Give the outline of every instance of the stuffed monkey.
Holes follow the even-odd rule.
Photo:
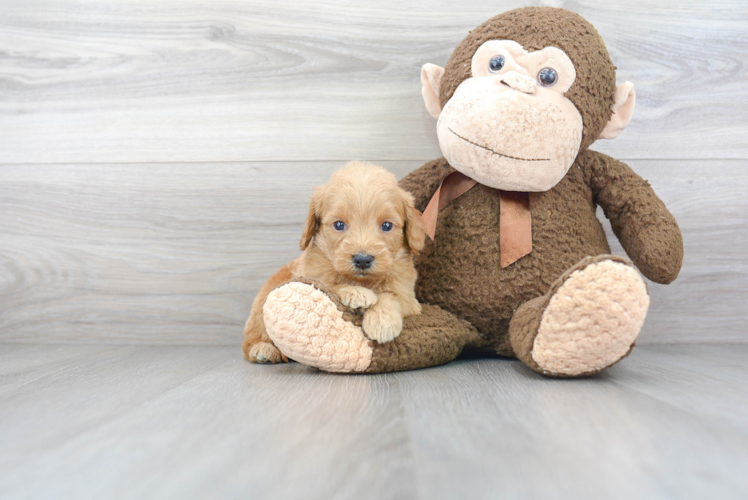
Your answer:
[[[467,348],[493,351],[503,356],[517,357],[533,370],[555,377],[578,377],[602,371],[628,355],[643,324],[649,304],[648,290],[639,272],[656,283],[669,283],[677,277],[683,258],[682,236],[675,220],[647,182],[620,161],[588,149],[597,138],[615,138],[630,122],[636,97],[632,83],[616,85],[615,68],[601,38],[592,25],[576,13],[549,7],[529,7],[502,13],[474,29],[455,50],[444,69],[428,63],[422,69],[423,96],[427,109],[437,120],[437,136],[444,157],[428,163],[402,179],[399,185],[413,193],[431,238],[415,261],[419,275],[416,292],[424,312],[406,319],[400,336],[383,345],[368,339],[355,315],[345,309],[336,297],[317,284],[301,281],[286,283],[270,293],[263,312],[269,336],[285,355],[303,363],[333,372],[381,372],[420,368],[449,362]],[[632,262],[612,255],[595,210],[599,204]]]

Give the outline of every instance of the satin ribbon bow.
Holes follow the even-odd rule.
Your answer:
[[[531,217],[528,193],[498,190],[500,201],[500,239],[501,269],[506,267],[532,252],[532,230]],[[425,209],[422,216],[427,234],[433,241],[435,237],[438,212],[454,200],[468,191],[476,185],[476,181],[456,171],[444,178],[442,182]]]

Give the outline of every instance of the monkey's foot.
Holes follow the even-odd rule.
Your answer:
[[[510,325],[510,340],[517,356],[533,369],[547,375],[563,377],[578,377],[598,372],[611,366],[630,353],[643,324],[649,304],[647,288],[638,271],[626,260],[613,256],[587,257],[559,278],[546,295],[523,304],[516,312]]]
[[[359,373],[376,373],[418,369],[447,363],[457,357],[465,346],[483,343],[482,336],[471,325],[436,306],[423,304],[421,314],[410,316],[403,319],[402,332],[392,341],[382,344],[367,337],[361,327],[364,318],[342,305],[337,296],[318,283],[302,278],[279,287],[269,295],[264,306],[264,320],[268,335],[283,354],[299,362],[330,372]]]
[[[299,281],[294,281],[281,286],[270,293],[263,308],[265,325],[268,335],[283,354],[301,363],[330,372],[364,372],[372,362],[373,351],[370,341],[359,326],[350,321],[350,316],[336,300],[313,285]]]

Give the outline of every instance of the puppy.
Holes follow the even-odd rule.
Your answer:
[[[250,362],[275,363],[288,360],[272,343],[266,332],[263,317],[263,307],[269,293],[284,281],[301,276],[317,280],[331,289],[346,307],[364,312],[362,328],[368,337],[381,343],[389,342],[401,333],[403,317],[421,313],[414,291],[417,276],[412,257],[424,247],[425,233],[420,214],[414,207],[414,196],[399,187],[394,175],[380,167],[362,162],[352,162],[334,174],[328,183],[315,189],[300,244],[302,255],[276,272],[262,288],[255,299],[244,332],[243,353]]]

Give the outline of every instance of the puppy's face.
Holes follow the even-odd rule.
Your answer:
[[[335,173],[328,184],[317,189],[311,204],[308,218],[301,244],[303,250],[312,242],[328,259],[337,273],[358,281],[365,281],[387,275],[395,262],[409,258],[423,248],[425,236],[420,214],[414,208],[412,195],[398,186],[394,175],[379,167],[364,163],[354,162]]]

